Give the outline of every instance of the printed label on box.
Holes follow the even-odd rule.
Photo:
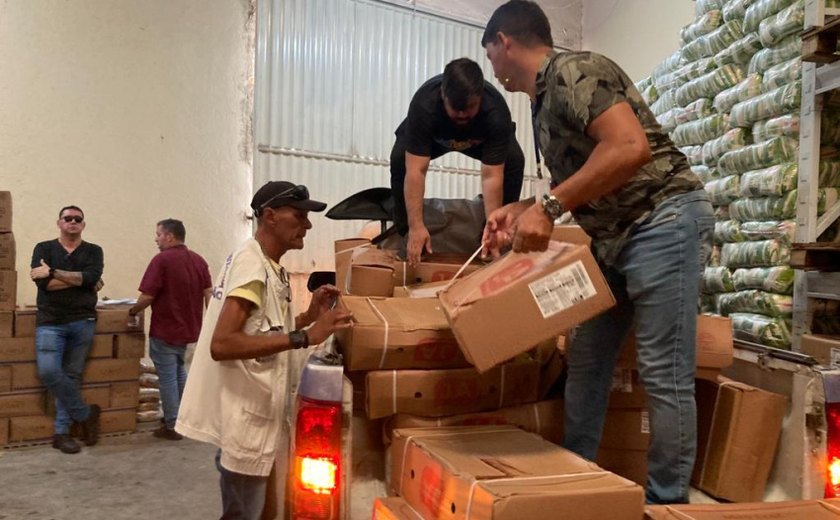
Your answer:
[[[650,424],[648,411],[644,410],[641,414],[641,433],[646,434],[650,434]]]
[[[565,310],[582,301],[595,296],[596,291],[582,262],[579,260],[573,263],[529,284],[529,288],[542,314],[543,318],[547,319]]]

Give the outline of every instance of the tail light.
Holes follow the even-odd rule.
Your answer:
[[[827,428],[826,473],[825,498],[835,498],[840,497],[840,402],[838,403],[826,403],[826,410]]]
[[[338,518],[340,494],[342,415],[341,403],[322,402],[299,397],[295,431],[291,505],[293,520],[329,520]]]

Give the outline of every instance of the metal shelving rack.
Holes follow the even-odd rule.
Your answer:
[[[840,216],[840,200],[828,209],[822,216],[818,216],[819,163],[820,159],[820,125],[824,94],[840,88],[840,61],[822,65],[805,61],[802,66],[802,91],[800,125],[800,142],[795,242],[800,243],[815,242],[818,236],[832,225]],[[809,333],[813,315],[812,298],[840,299],[840,273],[808,272],[797,270],[795,274],[792,343],[793,350],[799,351],[801,335]],[[825,26],[826,17],[840,15],[840,9],[825,8],[825,0],[805,0],[805,29]]]

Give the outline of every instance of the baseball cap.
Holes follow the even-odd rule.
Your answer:
[[[252,198],[251,207],[254,211],[255,216],[259,216],[263,208],[278,208],[284,206],[289,206],[303,210],[319,212],[324,210],[328,206],[324,203],[310,199],[308,189],[303,185],[296,185],[290,182],[284,181],[269,181],[258,190]]]

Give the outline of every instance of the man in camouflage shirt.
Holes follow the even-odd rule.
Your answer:
[[[549,21],[535,2],[512,0],[496,9],[481,40],[496,76],[507,90],[527,93],[531,97],[540,147],[554,187],[542,197],[504,206],[489,216],[484,237],[491,252],[511,240],[515,251],[540,251],[546,249],[555,218],[568,209],[592,239],[594,252],[616,298],[617,306],[576,329],[568,354],[568,375],[565,394],[565,447],[589,459],[595,459],[600,442],[617,351],[633,326],[636,331],[638,368],[648,396],[652,441],[649,449],[646,499],[653,504],[687,502],[689,482],[696,453],[696,413],[694,394],[696,320],[700,277],[711,243],[714,220],[711,204],[698,178],[690,170],[686,160],[663,131],[626,74],[609,59],[591,52],[554,52]]]

